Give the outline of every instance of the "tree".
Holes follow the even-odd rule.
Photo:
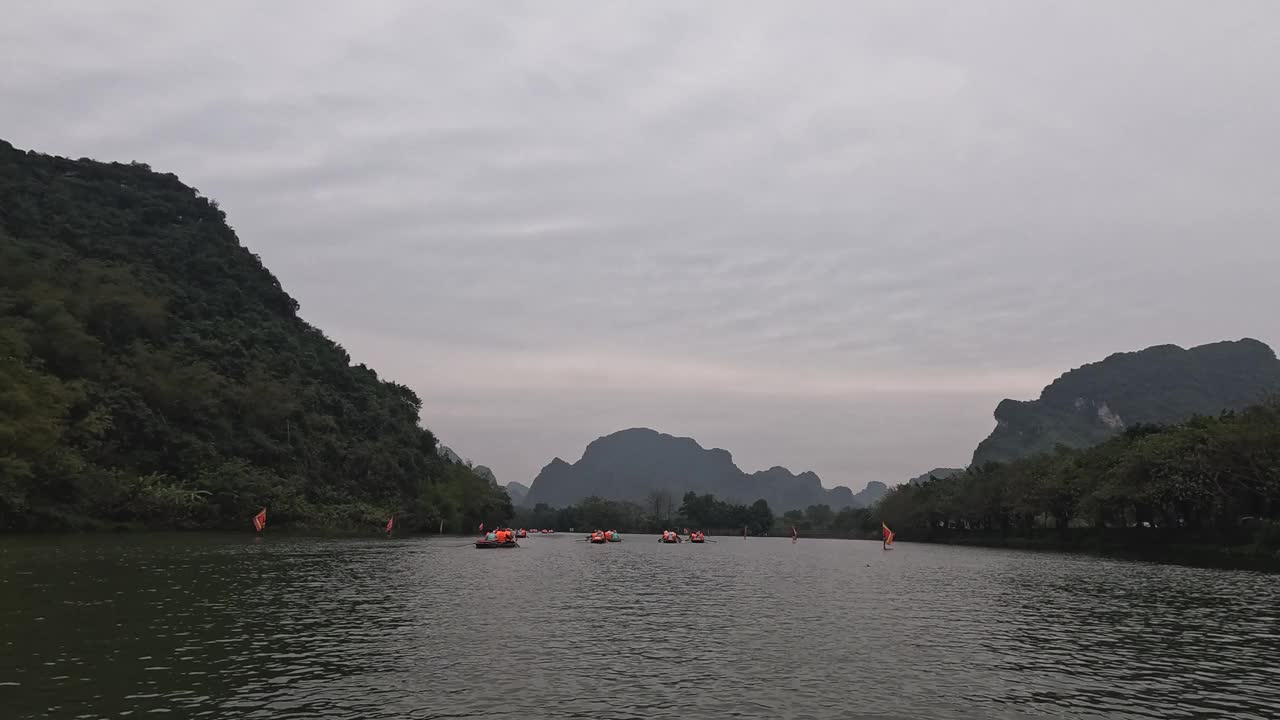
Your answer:
[[[458,530],[480,516],[502,521],[511,515],[509,498],[476,481],[471,468],[447,462],[438,455],[436,437],[418,423],[423,403],[409,388],[381,378],[297,315],[298,304],[235,235],[220,208],[170,175],[155,173],[143,164],[108,164],[25,153],[0,143],[0,529],[116,526],[245,527],[258,507],[270,506],[272,523],[377,529],[395,512],[402,526],[438,529],[441,520]]]

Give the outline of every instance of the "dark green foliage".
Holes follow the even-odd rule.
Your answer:
[[[684,495],[679,511],[679,516],[681,524],[690,528],[720,532],[740,532],[745,526],[750,534],[757,535],[769,532],[774,525],[774,516],[766,500],[760,499],[749,505],[732,504],[717,499],[711,494],[698,495],[691,491]]]
[[[801,537],[828,537],[851,538],[866,537],[873,533],[873,511],[867,508],[845,508],[836,513],[827,505],[815,505],[805,509],[788,511],[778,520],[773,533],[779,535],[790,536],[793,527]]]
[[[598,529],[626,532],[656,532],[666,529],[698,529],[717,534],[738,534],[745,526],[752,535],[767,533],[773,525],[774,517],[767,502],[761,499],[750,505],[736,505],[723,502],[710,495],[699,495],[689,491],[677,511],[670,506],[669,499],[657,492],[644,507],[634,502],[611,500],[593,496],[559,510],[544,503],[518,510],[516,522],[520,527],[543,529],[592,531]]]
[[[379,377],[297,316],[298,305],[235,235],[217,206],[170,175],[154,173],[145,165],[108,164],[23,153],[0,141],[0,528],[135,525],[194,527],[246,526],[259,507],[268,507],[270,524],[376,527],[392,512],[407,514],[400,524],[462,530],[486,517],[503,518],[512,512],[505,492],[437,454],[435,437],[417,424],[422,403],[410,389]]]
[[[1280,402],[1271,401],[1236,412],[1228,412],[1216,417],[1197,417],[1177,426],[1136,425],[1097,446],[1083,450],[1060,446],[1053,451],[1008,463],[988,463],[948,478],[906,484],[893,489],[876,507],[877,520],[884,518],[903,539],[924,539],[957,531],[1003,535],[1028,535],[1049,527],[1061,532],[1073,528],[1160,528],[1177,535],[1226,544],[1260,536],[1255,530],[1280,527]]]
[[[532,529],[549,529],[559,531],[575,530],[589,532],[597,529],[630,532],[649,531],[654,522],[652,516],[646,515],[643,509],[635,503],[611,500],[593,496],[583,499],[580,503],[562,508],[554,508],[545,503],[538,503],[532,507],[522,507],[517,510],[514,522],[517,526]]]
[[[1280,362],[1270,347],[1256,340],[1245,339],[1234,342],[1219,342],[1185,350],[1169,344],[1130,353],[1119,353],[1068,372],[1045,388],[1038,400],[1023,402],[1004,399],[995,410],[997,428],[975,450],[972,465],[1007,461],[1051,451],[1058,445],[1079,448],[1095,445],[1136,424],[1177,424],[1195,415],[1215,415],[1225,410],[1238,410],[1262,401],[1280,389]]]

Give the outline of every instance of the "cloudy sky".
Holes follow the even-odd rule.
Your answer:
[[[1121,350],[1252,336],[1279,346],[1280,194],[1280,2],[1135,2],[474,2],[66,2],[47,0],[7,6],[0,28],[0,139],[48,153],[150,163],[218,200],[239,234],[301,303],[304,315],[361,360],[421,393],[426,424],[463,455],[493,467],[501,480],[529,481],[554,455],[575,461],[588,441],[617,429],[644,425],[728,449],[746,471],[778,465],[817,471],[828,485],[902,480],[935,466],[966,463],[1001,397],[1030,398],[1064,370]]]

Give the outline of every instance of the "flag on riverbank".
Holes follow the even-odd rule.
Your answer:
[[[893,532],[892,532],[882,520],[882,532],[884,545],[887,546],[892,544],[894,536]]]
[[[256,531],[261,532],[265,526],[266,522],[266,509],[264,508],[253,517],[253,524]]]
[[[391,516],[387,522],[385,528],[385,532],[389,534],[391,533],[393,528],[394,522],[394,516]]]

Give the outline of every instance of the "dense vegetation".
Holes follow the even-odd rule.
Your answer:
[[[774,514],[765,500],[760,499],[749,505],[728,503],[711,496],[687,492],[678,508],[668,493],[658,491],[650,494],[644,505],[629,501],[611,500],[593,496],[573,505],[557,509],[543,503],[517,510],[516,521],[521,527],[569,530],[613,529],[622,532],[658,532],[664,529],[681,528],[700,529],[713,534],[739,534],[745,526],[749,535],[767,534],[774,525]]]
[[[402,525],[461,530],[511,515],[507,493],[463,464],[441,459],[434,434],[419,426],[420,399],[408,388],[382,379],[297,316],[298,305],[228,227],[218,206],[169,174],[154,173],[145,165],[108,164],[23,153],[0,141],[0,529],[113,526],[244,527],[259,508],[267,506],[271,525],[374,527],[396,512]]]
[[[796,510],[789,511],[777,520],[773,533],[777,535],[790,535],[793,527],[801,537],[868,538],[879,537],[880,519],[873,508],[844,508],[837,511],[826,505],[813,505],[802,511]]]
[[[1224,410],[1240,410],[1260,402],[1280,390],[1280,362],[1270,347],[1256,340],[1246,339],[1233,342],[1219,342],[1187,349],[1165,344],[1136,352],[1120,353],[1067,372],[1044,389],[1039,399],[1026,402],[1003,400],[994,411],[998,426],[976,449],[971,464],[980,467],[989,462],[1006,462],[1053,451],[1059,445],[1083,449],[1103,442],[1130,426],[1180,423],[1195,415],[1215,415]]]
[[[1062,446],[1051,452],[1008,463],[987,463],[951,477],[895,487],[876,508],[902,539],[945,539],[960,534],[1008,537],[1043,535],[1098,535],[1114,530],[1127,531],[1125,543],[1146,537],[1224,545],[1254,544],[1255,549],[1268,553],[1280,546],[1280,402],[1275,401],[1213,417],[1197,417],[1176,426],[1137,425],[1094,447],[1080,450]]]

